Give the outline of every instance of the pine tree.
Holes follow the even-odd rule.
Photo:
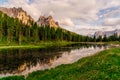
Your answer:
[[[19,23],[18,28],[18,42],[20,46],[22,43],[22,25],[23,24]]]
[[[2,23],[2,19],[0,19],[0,41],[2,41],[3,31]],[[1,14],[0,17],[2,17]]]
[[[104,35],[103,40],[103,42],[107,42],[107,37],[108,36]]]
[[[37,23],[34,23],[33,26],[33,32],[34,44],[36,45],[37,42],[39,37],[38,36],[38,28]]]

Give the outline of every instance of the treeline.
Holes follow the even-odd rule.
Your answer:
[[[23,44],[32,44],[30,43],[35,44],[40,43],[42,41],[64,41],[81,42],[103,42],[116,41],[120,41],[120,36],[119,36],[116,34],[113,35],[108,37],[105,35],[104,37],[100,36],[96,38],[95,35],[92,39],[92,37],[84,36],[79,35],[69,31],[65,30],[61,28],[56,28],[48,26],[50,25],[42,26],[38,26],[37,23],[33,22],[29,22],[31,23],[28,25],[22,24],[22,22],[17,19],[10,17],[5,14],[1,12],[0,13],[0,43],[8,44],[12,43],[16,43],[20,45]]]
[[[68,31],[60,28],[55,28],[48,26],[38,26],[37,23],[31,22],[30,22],[31,24],[29,26],[24,24],[22,24],[22,22],[17,19],[15,19],[6,15],[7,14],[3,14],[1,11],[0,14],[0,42],[4,43],[9,44],[13,42],[15,42],[19,44],[19,45],[29,43],[27,44],[32,43],[37,44],[38,42],[43,41],[56,41],[61,40],[70,41],[77,42],[82,41],[80,42],[87,41],[88,41],[88,37],[79,35]]]
[[[116,33],[112,34],[114,35],[108,36],[104,35],[104,36],[95,37],[95,34],[92,40],[92,42],[105,42],[116,41],[120,41],[120,35],[119,35]]]

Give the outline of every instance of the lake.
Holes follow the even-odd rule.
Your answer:
[[[90,56],[96,53],[105,49],[108,49],[109,47],[108,45],[104,45],[96,44],[98,45],[94,44],[95,45],[91,44],[73,44],[75,45],[70,45],[63,47],[57,48],[59,47],[55,47],[47,49],[16,49],[0,50],[0,78],[9,76],[18,75],[22,75],[27,76],[28,74],[34,72],[32,71],[43,70],[53,68],[59,65],[64,64],[68,64],[73,63],[84,57]]]

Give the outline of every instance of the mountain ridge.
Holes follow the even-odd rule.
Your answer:
[[[27,14],[27,12],[20,7],[16,8],[17,7],[10,8],[0,7],[0,11],[1,11],[11,17],[16,18],[18,18],[21,22],[22,20],[22,23],[30,25],[30,22],[35,22],[40,26],[44,26],[49,25],[51,27],[56,27],[54,28],[59,27],[59,23],[54,20],[52,16],[44,17],[46,16],[40,16],[36,22],[31,16]]]
[[[54,21],[53,17],[51,16],[46,17],[44,16],[40,16],[37,22],[38,25],[41,26],[50,25],[50,27],[59,27],[59,23]]]
[[[106,34],[107,37],[111,36],[115,34],[117,34],[117,36],[120,36],[120,29],[116,29],[112,31],[98,31],[94,33],[94,36],[97,37],[102,36],[103,38]]]
[[[10,8],[0,7],[0,11],[1,11],[11,17],[16,18],[18,18],[21,22],[22,20],[22,23],[30,25],[30,21],[34,21],[34,20],[31,16],[27,14],[27,12],[23,10],[23,9],[19,7],[20,8],[14,8],[16,7]]]

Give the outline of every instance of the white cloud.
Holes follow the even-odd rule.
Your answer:
[[[92,33],[92,36],[95,32],[100,31],[112,31],[116,29],[120,29],[120,26],[113,26],[115,27],[111,26],[85,26],[77,25],[76,27],[72,27],[66,26],[64,28],[70,31],[75,32],[82,35],[91,35]]]
[[[75,26],[71,19],[67,18],[62,18],[64,19],[58,20],[59,24],[62,24],[62,26],[66,25],[69,26],[73,26],[71,27]]]
[[[28,0],[16,0],[18,1],[12,0],[8,0],[10,1],[3,6],[8,7],[21,7],[25,10],[37,20],[40,15],[44,15],[48,16],[50,14],[56,19],[60,21],[62,20],[63,20],[63,21],[60,23],[63,23],[64,20],[62,19],[64,18],[68,18],[70,19],[69,21],[73,19],[77,19],[76,18],[87,21],[90,21],[98,19],[97,15],[96,15],[98,11],[97,7],[94,6],[97,6],[96,1],[97,0],[90,0],[92,1],[86,0],[33,0],[31,4],[29,4]]]
[[[104,9],[114,6],[120,6],[120,0],[95,0],[99,3],[98,4],[99,9]]]
[[[103,24],[103,25],[108,26],[116,26],[120,25],[120,18],[107,18],[107,20],[106,18]]]
[[[107,18],[111,18],[116,16],[116,15],[120,14],[120,9],[118,9],[116,10],[110,11],[110,12],[103,15],[103,17]]]
[[[47,15],[52,15],[55,19],[55,20],[59,21],[60,25],[65,25],[63,26],[65,29],[67,25],[68,26],[74,26],[71,28],[72,27],[67,27],[67,29],[71,30],[75,32],[77,31],[80,32],[79,27],[83,27],[82,26],[87,29],[86,25],[90,25],[89,27],[92,28],[96,29],[93,25],[92,27],[91,24],[90,23],[95,21],[102,17],[104,17],[105,18],[104,23],[103,28],[104,27],[110,29],[114,29],[109,27],[111,27],[115,25],[118,25],[120,20],[113,17],[117,14],[120,13],[120,11],[118,10],[110,11],[110,12],[106,14],[101,14],[99,17],[97,14],[100,10],[105,9],[112,7],[120,6],[120,0],[30,0],[33,2],[29,2],[29,0],[16,0],[18,1],[12,0],[8,0],[9,2],[1,6],[8,7],[21,7],[25,10],[36,20],[38,19],[40,15],[49,16]],[[98,25],[97,30],[98,29],[102,28]],[[76,26],[76,25],[80,25],[81,26]],[[106,26],[104,26],[104,25],[108,25]],[[95,22],[94,24],[96,24]]]

